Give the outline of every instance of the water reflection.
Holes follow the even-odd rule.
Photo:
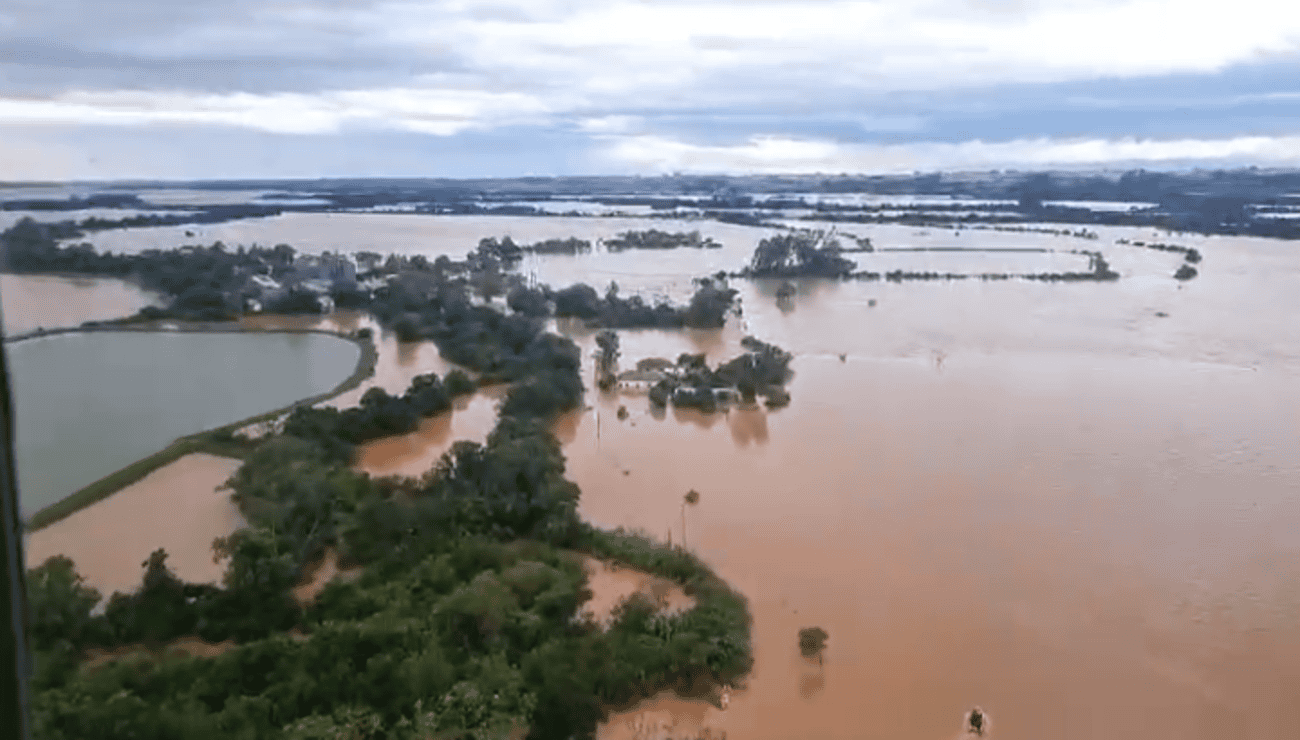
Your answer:
[[[752,443],[760,445],[766,444],[768,439],[767,412],[757,408],[736,408],[726,414],[733,441],[739,446],[746,446]]]
[[[815,667],[806,667],[800,677],[799,688],[799,693],[802,699],[809,701],[821,694],[825,687],[825,677],[820,665]]]

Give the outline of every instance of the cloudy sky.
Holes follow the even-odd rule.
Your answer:
[[[1300,12],[1281,0],[815,0],[404,0],[6,0],[0,4],[0,179],[313,177],[320,176],[484,176],[696,172],[878,172],[1096,166],[1300,166]]]

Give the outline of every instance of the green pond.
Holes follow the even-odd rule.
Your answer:
[[[148,333],[83,333],[59,335],[10,343],[6,348],[13,387],[16,458],[21,512],[24,519],[94,481],[162,449],[177,438],[244,419],[333,389],[354,371],[361,351],[352,341],[321,334],[200,333],[152,332]]]

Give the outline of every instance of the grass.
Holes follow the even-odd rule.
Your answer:
[[[324,330],[268,330],[239,328],[215,329],[204,327],[186,329],[190,331],[237,331],[261,333],[323,333],[344,338],[356,343],[361,349],[360,358],[352,374],[331,390],[258,415],[178,439],[162,450],[95,481],[64,498],[34,513],[25,524],[25,530],[29,532],[43,528],[103,499],[188,454],[203,453],[242,459],[251,449],[248,444],[228,438],[236,429],[275,418],[301,406],[310,406],[349,391],[374,374],[378,354],[373,339],[361,339]],[[123,331],[119,328],[102,327],[90,331]],[[87,330],[74,329],[65,331],[51,331],[46,334]],[[125,331],[142,331],[142,329],[125,329]]]

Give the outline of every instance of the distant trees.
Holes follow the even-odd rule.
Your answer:
[[[152,250],[130,255],[100,254],[87,244],[60,247],[59,240],[78,237],[81,233],[69,223],[43,224],[26,218],[0,234],[0,245],[10,270],[22,273],[65,272],[117,277],[132,277],[144,287],[167,296],[171,302],[162,315],[173,318],[204,320],[223,320],[232,318],[243,309],[237,303],[250,276],[276,270],[282,273],[291,268],[294,250],[285,244],[271,249],[259,248],[231,251],[218,242],[208,247],[190,246],[168,251]]]
[[[682,317],[682,321],[685,326],[693,328],[720,328],[724,326],[726,318],[733,308],[737,294],[736,290],[716,285],[713,280],[706,278],[699,281],[700,285],[688,304]]]
[[[673,249],[681,247],[720,249],[721,244],[708,237],[701,237],[699,230],[686,233],[671,233],[650,229],[643,231],[625,231],[604,242],[607,249],[614,252],[632,249]]]
[[[781,234],[761,240],[754,253],[745,274],[751,277],[826,277],[835,278],[849,276],[856,264],[842,256],[839,242],[822,232],[802,231],[788,234]]]
[[[591,325],[615,329],[646,328],[718,328],[724,325],[726,316],[733,308],[737,291],[716,285],[712,280],[705,278],[701,282],[687,307],[676,307],[663,300],[650,306],[640,295],[621,297],[616,290],[608,291],[603,298],[592,287],[585,284],[577,284],[554,292],[555,316],[585,319]],[[521,294],[519,299],[522,306],[530,299]]]
[[[592,249],[592,243],[588,240],[584,240],[573,237],[565,239],[549,239],[522,247],[524,251],[536,254],[563,254],[572,255],[589,253]]]

